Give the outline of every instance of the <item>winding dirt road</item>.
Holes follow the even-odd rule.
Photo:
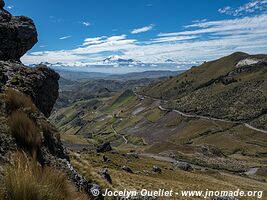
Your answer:
[[[252,130],[260,132],[265,133],[267,134],[267,131],[265,130],[254,127],[251,125],[247,123],[237,122],[238,121],[233,121],[222,119],[211,117],[204,116],[191,114],[184,113],[180,111],[173,109],[171,109],[165,108],[160,105],[159,104],[159,109],[163,111],[170,111],[175,112],[181,115],[182,116],[190,118],[197,118],[209,120],[215,121],[219,121],[224,122],[236,124],[242,124],[246,127]],[[153,97],[151,97],[144,95],[137,94],[136,92],[133,93],[140,99],[145,99],[145,98],[153,100],[162,101],[161,99],[157,99]],[[169,101],[165,100],[163,101],[167,102]]]
[[[126,145],[128,142],[127,138],[123,135],[119,134],[114,128],[112,123],[111,128],[116,135],[120,135],[124,140]]]

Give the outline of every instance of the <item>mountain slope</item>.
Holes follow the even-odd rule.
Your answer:
[[[266,63],[267,55],[250,55],[238,52],[214,61],[204,63],[198,67],[193,68],[178,76],[171,79],[154,85],[141,91],[145,95],[160,99],[168,100],[165,107],[174,108],[183,112],[215,117],[222,119],[228,119],[234,121],[239,121],[250,122],[254,124],[258,127],[266,130],[267,90],[267,61]],[[256,62],[247,62],[251,60]]]
[[[266,158],[267,142],[266,133],[258,130],[254,127],[262,128],[260,124],[266,125],[265,114],[261,115],[266,93],[265,83],[266,79],[266,65],[263,59],[265,55],[252,56],[242,53],[236,53],[216,61],[205,63],[199,67],[194,68],[176,77],[170,78],[136,91],[127,90],[115,92],[109,97],[90,99],[80,99],[65,107],[57,110],[50,118],[60,130],[64,144],[75,151],[83,151],[85,156],[75,162],[79,163],[85,159],[84,164],[80,164],[80,168],[91,164],[96,167],[107,165],[112,169],[114,163],[114,180],[116,181],[124,165],[129,166],[135,171],[147,170],[142,168],[142,164],[149,166],[146,162],[153,158],[158,159],[163,162],[169,161],[186,163],[193,168],[194,172],[207,175],[210,171],[223,175],[231,173],[259,180],[266,180]],[[118,152],[109,154],[105,153],[101,154],[107,156],[112,160],[106,163],[92,161],[95,154],[90,152],[94,147],[100,145],[106,141]],[[174,109],[185,109],[184,114]],[[238,105],[241,101],[245,101],[245,105]],[[159,92],[166,95],[161,97]],[[247,120],[253,127],[249,127]],[[172,87],[177,87],[174,92]],[[102,156],[96,155],[101,160]],[[185,81],[180,85],[179,81]],[[166,173],[164,167],[162,172]],[[175,172],[171,177],[175,177]],[[169,181],[166,185],[170,185]]]

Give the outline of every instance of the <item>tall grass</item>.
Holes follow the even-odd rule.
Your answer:
[[[64,173],[53,168],[49,167],[40,167],[35,160],[29,160],[25,155],[21,153],[17,153],[14,157],[13,164],[5,167],[4,172],[4,176],[1,185],[0,196],[1,200],[87,200],[86,196],[75,191],[74,187],[70,183],[67,179]]]
[[[47,123],[49,122],[44,121],[41,123],[41,127],[43,134],[43,136],[46,141],[50,142],[53,137],[53,132],[49,124]]]
[[[41,145],[41,137],[40,132],[39,130],[31,119],[24,112],[20,111],[15,111],[10,115],[8,119],[8,123],[12,136],[14,137],[16,141],[19,146],[32,152],[38,149]]]
[[[28,108],[32,111],[36,111],[36,108],[32,101],[30,97],[20,92],[10,88],[8,88],[5,93],[5,100],[7,107],[11,112],[17,110],[21,108]]]

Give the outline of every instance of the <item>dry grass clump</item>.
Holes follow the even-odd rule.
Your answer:
[[[43,134],[44,139],[48,141],[50,141],[53,137],[54,133],[53,135],[53,131],[48,123],[49,122],[45,122],[45,121],[41,123],[41,127]]]
[[[67,179],[64,173],[53,168],[49,167],[43,167],[39,166],[35,160],[29,160],[25,155],[21,153],[17,153],[13,160],[13,164],[5,167],[4,172],[4,176],[2,182],[1,181],[0,199],[7,200],[87,200],[86,196],[80,193],[76,192],[74,188]]]
[[[33,152],[34,151],[38,149],[41,145],[41,137],[40,132],[39,130],[31,119],[24,112],[20,111],[15,111],[9,116],[8,121],[9,128],[12,135],[15,139],[17,143],[17,144],[26,149]]]
[[[8,109],[12,111],[19,110],[17,109],[24,108],[28,108],[32,111],[36,111],[36,108],[32,101],[30,97],[20,92],[10,88],[8,88],[5,93],[5,101]]]

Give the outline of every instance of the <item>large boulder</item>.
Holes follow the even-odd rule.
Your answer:
[[[97,147],[97,150],[96,148],[97,153],[102,153],[107,152],[112,150],[112,148],[110,144],[110,142],[105,142],[101,144]]]
[[[162,172],[161,168],[157,166],[153,166],[152,169],[153,172],[156,173],[162,173]]]
[[[174,167],[185,171],[189,171],[192,170],[192,166],[186,162],[177,161],[174,165]]]
[[[132,169],[129,167],[124,165],[124,166],[121,167],[121,169],[129,173],[133,173]]]
[[[7,11],[3,9],[5,4],[3,0],[0,0],[0,59],[5,61],[10,60],[14,60],[19,61],[22,56],[37,43],[37,31],[35,26],[32,20],[24,16],[13,16]]]
[[[59,75],[54,71],[43,65],[36,66],[35,68],[29,68],[20,63],[20,59],[26,52],[34,46],[37,41],[37,30],[32,20],[23,16],[15,17],[3,8],[5,4],[3,0],[0,0],[0,91],[1,93],[6,86],[14,88],[30,96],[38,109],[47,117],[49,116],[58,96],[58,85]]]
[[[112,184],[112,179],[107,168],[103,169],[101,172],[100,170],[100,174],[104,180],[105,179],[108,183]]]

